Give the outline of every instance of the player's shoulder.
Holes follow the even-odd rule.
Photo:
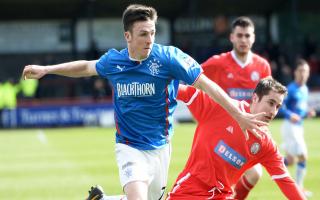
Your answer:
[[[272,148],[272,149],[277,148],[276,142],[274,140],[272,136],[272,134],[268,126],[263,126],[259,128],[264,132],[262,133],[261,134],[261,140],[263,144]]]
[[[213,55],[211,58],[211,59],[219,61],[229,59],[231,58],[231,52],[225,52],[217,55]]]
[[[288,92],[289,91],[290,91],[298,89],[298,85],[293,81],[291,82],[287,85]]]
[[[154,43],[152,49],[153,52],[156,53],[174,53],[178,51],[182,51],[179,48],[171,45],[164,45],[156,43]]]
[[[258,63],[265,66],[270,66],[269,62],[267,61],[268,60],[259,55],[255,53],[251,54],[253,55],[253,61],[256,63]]]
[[[104,57],[113,60],[111,59],[127,58],[128,58],[128,53],[127,49],[124,49],[120,50],[120,51],[114,48],[112,48],[108,50],[103,56]]]
[[[182,50],[177,47],[169,45],[163,45],[155,43],[154,42],[152,50],[151,55],[152,56],[156,57],[161,60],[167,60],[167,61],[173,58],[176,58],[178,54],[179,55],[185,55]]]
[[[231,53],[229,52],[224,52],[226,53],[217,54],[219,55],[214,55],[207,59],[202,65],[202,66],[211,65],[209,66],[213,65],[217,65],[217,67],[221,66],[222,63],[224,63],[229,60],[232,60]]]

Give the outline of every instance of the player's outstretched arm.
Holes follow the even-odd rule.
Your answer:
[[[256,137],[261,138],[260,133],[264,131],[259,127],[267,124],[268,123],[258,120],[259,116],[266,114],[264,113],[252,114],[244,112],[241,111],[235,103],[235,100],[231,99],[223,90],[222,88],[205,76],[205,75],[201,74],[197,81],[195,82],[194,86],[202,90],[207,93],[210,97],[224,108],[239,124],[245,135],[246,139],[250,138],[249,137],[247,130],[253,133]]]
[[[278,179],[275,180],[278,186],[281,190],[284,195],[289,199],[301,200],[305,200],[306,199],[298,185],[292,180],[293,179],[289,177],[286,177]]]
[[[47,74],[53,74],[71,77],[83,77],[97,75],[97,72],[95,67],[96,61],[91,61],[79,60],[81,61],[76,61],[65,63],[54,65],[41,66],[41,65],[26,65],[23,71],[22,76],[24,79],[39,79],[46,75]]]

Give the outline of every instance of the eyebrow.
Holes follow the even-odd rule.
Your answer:
[[[280,105],[278,106],[282,106],[282,103],[277,103],[277,101],[273,99],[269,99],[269,101],[272,101],[270,102]]]

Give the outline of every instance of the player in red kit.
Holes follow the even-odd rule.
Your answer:
[[[254,53],[251,50],[255,40],[254,25],[251,19],[247,17],[238,17],[233,22],[231,28],[230,40],[233,45],[232,51],[213,56],[201,65],[205,74],[209,79],[213,80],[228,93],[230,97],[239,100],[243,100],[250,102],[252,95],[252,93],[260,79],[271,76],[271,69],[269,64],[265,59]],[[240,178],[238,183],[235,187],[236,194],[237,199],[244,200],[250,191],[258,181],[262,175],[262,169],[261,165],[257,165],[247,171],[244,176]]]
[[[281,155],[269,132],[267,127],[264,127],[266,132],[261,135],[261,139],[256,138],[249,132],[250,138],[246,139],[241,129],[235,120],[220,106],[204,93],[191,86],[179,85],[178,99],[186,103],[198,124],[194,137],[191,152],[184,169],[180,174],[167,198],[169,200],[185,200],[190,199],[194,200],[203,199],[235,199],[233,195],[233,186],[245,171],[256,164],[261,163],[276,182],[284,194],[289,199],[304,199],[302,192],[289,175],[285,166]],[[239,101],[235,100],[235,104],[244,111],[253,113],[265,112],[265,115],[261,116],[262,121],[269,122],[275,117],[282,103],[287,91],[285,87],[270,77],[261,80],[254,91],[250,105],[244,101]]]

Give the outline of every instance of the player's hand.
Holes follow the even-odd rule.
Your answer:
[[[300,121],[301,119],[302,118],[298,115],[294,113],[292,113],[290,117],[290,121],[294,123],[296,123]]]
[[[46,73],[45,66],[35,65],[28,65],[24,68],[22,76],[24,80],[29,79],[39,79],[43,77],[43,76],[47,74]]]
[[[308,117],[311,118],[316,116],[316,111],[314,109],[310,109],[308,112]]]
[[[246,139],[247,140],[249,139],[249,135],[248,131],[250,131],[253,135],[259,139],[261,139],[261,134],[264,133],[265,133],[265,129],[262,128],[262,126],[267,126],[268,124],[269,123],[259,120],[258,119],[265,115],[265,113],[249,114],[251,113],[242,112],[240,116],[237,120],[243,132]]]

